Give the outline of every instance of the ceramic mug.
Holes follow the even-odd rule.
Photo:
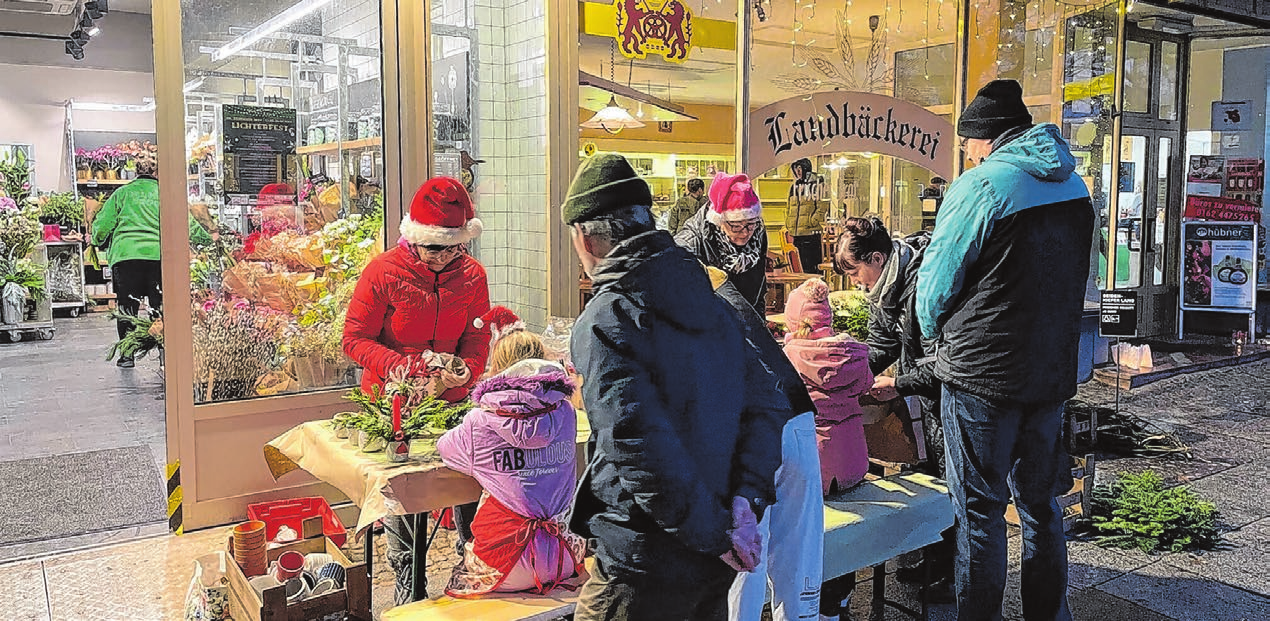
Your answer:
[[[309,588],[306,582],[301,577],[295,577],[286,581],[286,598],[289,603],[293,603],[304,599],[308,596]]]
[[[341,588],[346,578],[346,570],[340,563],[332,562],[324,565],[318,570],[317,575],[319,580],[330,579],[335,582],[337,588]]]
[[[249,580],[249,583],[259,596],[263,597],[263,592],[268,589],[282,585],[273,575],[265,574],[267,575],[258,576]]]
[[[337,589],[335,581],[329,578],[326,578],[319,581],[310,591],[308,597],[318,597],[332,591]]]
[[[294,551],[288,551],[281,554],[274,563],[271,569],[271,573],[280,581],[284,582],[290,579],[300,576],[304,566],[304,556],[298,552]]]
[[[305,560],[304,569],[315,574],[319,573],[319,570],[326,565],[333,562],[334,558],[330,554],[320,553],[311,553],[304,556]]]

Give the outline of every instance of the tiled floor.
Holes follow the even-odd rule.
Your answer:
[[[134,446],[148,446],[161,473],[166,460],[163,388],[156,358],[141,359],[135,369],[121,369],[105,359],[107,351],[116,338],[114,323],[103,314],[90,314],[75,318],[56,318],[54,339],[0,344],[0,461],[18,460],[50,455]],[[131,538],[166,530],[143,527],[53,541],[0,547],[0,562]],[[0,502],[4,502],[4,492],[0,489]]]
[[[0,564],[0,621],[170,621],[180,619],[197,557],[223,549],[229,530],[225,527],[204,530],[182,536],[161,535],[75,552],[64,553],[38,559]],[[438,533],[429,556],[429,595],[439,596],[456,561],[453,532],[443,530]],[[384,558],[386,546],[382,536],[376,538],[375,578],[373,588],[373,606],[376,617],[391,605],[394,577]],[[350,543],[345,546],[350,558],[358,563],[364,556],[362,543]]]

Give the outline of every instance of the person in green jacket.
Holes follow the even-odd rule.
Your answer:
[[[136,165],[139,178],[113,192],[92,220],[92,245],[108,248],[107,255],[119,307],[124,313],[135,315],[139,312],[141,298],[148,297],[150,308],[157,309],[162,307],[160,248],[160,201],[156,159],[152,151],[139,156]],[[190,216],[189,225],[190,241],[196,245],[212,244],[212,236]],[[135,367],[134,359],[129,356],[118,358],[117,365],[123,368]],[[118,335],[122,339],[132,327],[126,322],[120,320],[117,324]]]

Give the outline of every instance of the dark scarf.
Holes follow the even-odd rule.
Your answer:
[[[761,236],[766,234],[764,226],[760,220],[758,228],[754,231],[749,241],[743,246],[737,246],[731,242],[719,225],[707,222],[708,242],[717,254],[718,260],[716,267],[730,274],[738,274],[745,273],[763,260],[761,253]]]

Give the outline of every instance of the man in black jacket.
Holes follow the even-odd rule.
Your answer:
[[[998,79],[983,87],[958,120],[958,129],[968,158],[977,165],[951,184],[917,278],[917,314],[924,338],[936,340],[935,376],[941,381],[949,486],[956,510],[958,550],[956,582],[959,621],[1000,621],[1007,566],[1005,508],[1013,494],[1023,533],[1021,584],[1023,616],[1030,621],[1069,621],[1066,541],[1055,496],[1071,485],[1070,462],[1061,445],[1063,403],[1076,393],[1079,333],[1095,217],[1086,185],[1074,172],[1076,161],[1056,125],[1033,125],[1018,82]]]
[[[713,293],[702,266],[666,233],[655,229],[649,207],[652,193],[623,157],[604,153],[588,159],[578,172],[562,210],[584,269],[592,278],[595,295],[576,322],[570,347],[583,381],[583,399],[592,429],[594,452],[580,483],[569,525],[574,532],[596,540],[596,570],[580,593],[575,619],[727,619],[727,592],[738,570],[752,570],[761,551],[756,522],[775,498],[775,474],[780,462],[780,436],[789,406],[767,376],[731,308]]]

